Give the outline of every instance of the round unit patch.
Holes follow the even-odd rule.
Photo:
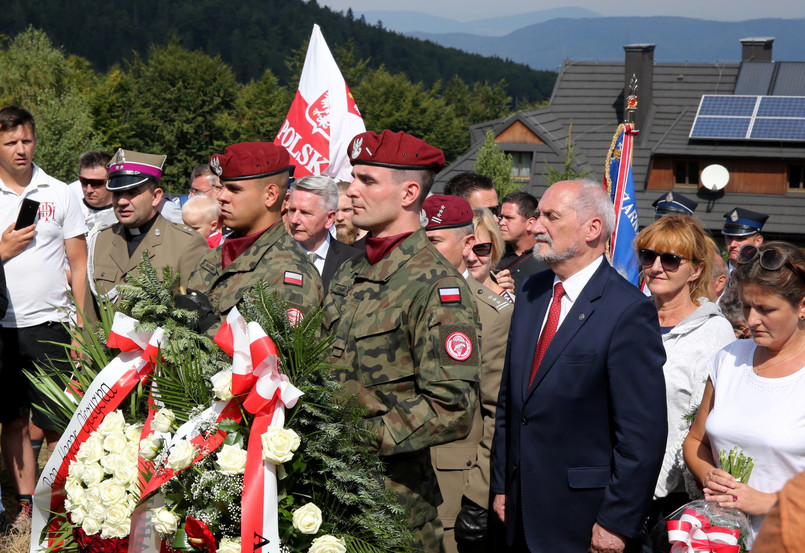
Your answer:
[[[469,337],[462,332],[453,332],[445,339],[445,349],[448,355],[455,360],[463,362],[471,357],[473,350],[473,346]]]
[[[295,308],[289,308],[286,313],[289,322],[291,326],[295,326],[301,321],[303,317],[302,313],[299,309]]]

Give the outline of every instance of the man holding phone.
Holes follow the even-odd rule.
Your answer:
[[[44,430],[49,443],[55,445],[59,435],[47,417],[31,406],[46,401],[22,374],[24,370],[34,371],[34,363],[65,357],[64,349],[46,342],[70,343],[70,337],[61,324],[69,321],[67,311],[71,306],[70,289],[78,305],[83,303],[87,259],[85,238],[86,226],[78,203],[66,184],[49,176],[33,162],[36,140],[35,120],[28,111],[15,105],[0,108],[0,256],[5,270],[9,307],[4,317],[0,320],[3,345],[0,398],[1,447],[5,465],[18,495],[18,514],[12,526],[25,525],[31,514],[31,498],[35,488],[36,462],[30,442],[29,419]],[[24,219],[34,205],[30,201],[22,210],[25,199],[39,202],[33,221]],[[71,364],[55,362],[56,366],[66,371],[72,370]],[[65,258],[71,271],[71,283],[67,282]]]

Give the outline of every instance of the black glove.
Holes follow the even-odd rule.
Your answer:
[[[488,510],[483,508],[467,498],[464,495],[461,502],[462,506],[455,522],[454,532],[459,551],[465,553],[480,551],[485,551],[487,546],[488,526]]]
[[[199,332],[204,333],[215,324],[219,322],[219,317],[215,314],[207,296],[198,290],[188,289],[186,294],[178,294],[173,297],[177,307],[190,311],[196,312],[198,316],[197,328]]]

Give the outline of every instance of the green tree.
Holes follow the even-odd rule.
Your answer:
[[[484,144],[479,148],[474,169],[477,173],[488,176],[493,180],[499,198],[503,198],[508,194],[515,191],[520,191],[521,187],[514,181],[511,175],[513,161],[511,155],[502,151],[494,141],[495,137],[494,133],[490,129],[485,136]]]
[[[113,149],[120,147],[144,152],[168,155],[162,185],[169,192],[182,192],[188,187],[188,177],[194,166],[208,159],[213,152],[231,136],[231,130],[221,126],[230,123],[240,87],[230,67],[218,57],[213,58],[199,51],[187,51],[174,40],[167,45],[151,48],[146,62],[138,56],[122,70],[115,69],[110,72],[93,101],[98,130],[102,133],[105,143]]]
[[[295,91],[280,86],[277,79],[268,68],[261,78],[246,85],[240,90],[235,101],[235,109],[230,113],[221,114],[218,120],[218,126],[224,130],[225,142],[217,145],[215,149],[220,150],[228,144],[243,141],[273,141],[287,115]]]
[[[545,176],[547,184],[550,185],[560,181],[585,179],[590,175],[590,171],[576,168],[576,154],[573,147],[572,140],[572,121],[568,130],[565,149],[566,156],[561,165],[562,169],[558,170],[546,162],[546,172]]]
[[[85,96],[86,91],[96,79],[86,60],[76,57],[67,58],[60,48],[55,47],[43,31],[30,27],[14,38],[0,54],[0,105],[15,104],[29,110],[37,122],[37,139],[36,160],[48,173],[57,178],[68,181],[74,180],[77,170],[77,161],[80,154],[95,145],[91,112]]]

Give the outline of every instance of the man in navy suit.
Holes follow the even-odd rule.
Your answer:
[[[341,263],[359,254],[360,250],[337,240],[329,232],[334,223],[339,196],[336,182],[327,176],[308,176],[295,181],[291,187],[288,208],[289,233],[301,246],[322,277],[325,293],[329,287],[329,283]]]
[[[535,553],[616,553],[637,548],[664,453],[667,430],[663,368],[665,358],[654,304],[610,266],[603,254],[614,225],[614,207],[599,182],[567,181],[554,184],[544,193],[532,231],[536,237],[535,256],[552,269],[528,277],[517,295],[497,408],[492,477],[493,508],[506,525],[508,543],[514,550]]]

